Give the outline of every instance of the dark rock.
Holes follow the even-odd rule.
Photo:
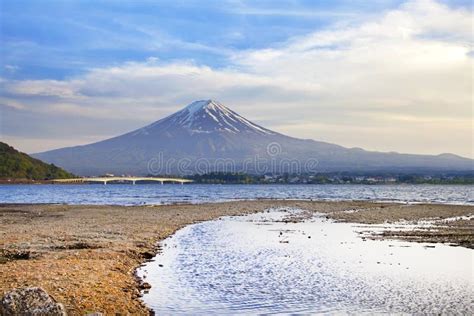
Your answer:
[[[146,282],[142,282],[139,286],[140,289],[143,290],[150,289],[151,287],[151,285],[150,284]]]
[[[0,252],[1,257],[5,258],[7,260],[27,260],[31,258],[31,252],[27,250],[10,250],[2,249]]]
[[[140,254],[142,258],[147,259],[147,260],[151,259],[155,256],[154,253],[147,251],[145,252],[143,252]]]
[[[95,249],[100,248],[96,245],[93,245],[86,242],[77,242],[66,246],[68,250],[69,249],[73,250],[78,249]]]
[[[56,245],[55,249],[62,250],[72,250],[91,249],[96,249],[100,248],[100,246],[92,244],[85,242],[77,242],[75,243],[63,245],[57,246]]]
[[[5,294],[0,301],[0,314],[6,316],[14,315],[37,316],[63,316],[67,315],[64,307],[62,304],[58,303],[41,288],[37,287],[30,287],[32,288],[15,289]]]

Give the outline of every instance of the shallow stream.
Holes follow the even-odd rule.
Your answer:
[[[369,313],[387,312],[398,313],[427,313],[474,314],[473,250],[438,244],[423,244],[384,240],[373,240],[358,238],[358,232],[367,228],[347,223],[334,223],[322,217],[316,217],[295,223],[281,221],[292,214],[299,214],[299,210],[274,210],[269,212],[205,222],[186,227],[162,243],[163,251],[136,273],[153,286],[143,297],[144,302],[158,314],[180,314],[293,313],[321,313],[344,312]]]

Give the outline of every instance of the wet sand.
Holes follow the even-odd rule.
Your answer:
[[[328,218],[340,221],[365,224],[371,238],[389,238],[423,242],[441,242],[473,248],[474,242],[474,206],[420,205],[408,205],[362,202],[318,202],[261,200],[257,201],[234,202],[192,205],[148,206],[131,207],[109,206],[28,205],[0,205],[0,296],[16,287],[40,286],[66,307],[70,315],[81,315],[92,312],[100,312],[108,314],[148,314],[148,310],[140,301],[140,287],[146,286],[136,279],[135,270],[140,264],[158,253],[157,242],[164,239],[186,225],[229,215],[242,215],[261,211],[273,207],[301,208],[313,212],[326,213]],[[393,227],[380,233],[370,235],[370,226],[383,223],[397,223]],[[401,228],[405,225],[419,223],[427,220],[431,225],[408,230]],[[296,221],[302,218],[288,218],[287,221]]]

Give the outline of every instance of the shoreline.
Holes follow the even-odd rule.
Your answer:
[[[318,199],[278,198],[274,198],[256,197],[258,198],[234,199],[225,199],[213,201],[209,201],[205,200],[196,202],[174,202],[155,204],[108,204],[104,203],[92,204],[73,204],[57,202],[50,203],[46,202],[24,203],[6,203],[0,202],[0,208],[8,206],[18,207],[35,205],[58,206],[69,206],[73,207],[78,206],[103,207],[145,207],[180,206],[197,206],[209,204],[220,204],[246,202],[292,202],[315,203],[369,203],[395,205],[415,206],[417,205],[454,206],[474,207],[474,203],[442,203],[438,201],[412,201],[390,200],[357,199]]]
[[[385,223],[399,223],[403,220],[408,223],[430,220],[434,223],[429,229],[403,231],[389,230],[382,236],[371,235],[366,238],[381,238],[423,242],[440,242],[473,248],[474,240],[473,223],[474,207],[466,205],[382,203],[363,201],[317,201],[262,199],[256,200],[193,204],[154,205],[134,206],[42,204],[0,204],[0,272],[2,276],[0,283],[0,296],[16,287],[40,286],[66,307],[69,315],[81,315],[87,312],[146,314],[150,313],[140,300],[140,288],[144,285],[136,278],[135,271],[140,265],[152,258],[160,251],[158,243],[185,226],[204,221],[217,219],[223,216],[234,216],[260,212],[270,208],[282,207],[301,208],[312,212],[325,213],[327,218],[337,221],[364,224],[370,231],[370,226]],[[450,221],[445,219],[470,216]]]

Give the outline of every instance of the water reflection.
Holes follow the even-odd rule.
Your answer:
[[[474,287],[472,275],[473,251],[463,248],[438,245],[434,248],[427,248],[422,244],[388,241],[365,241],[356,237],[354,225],[329,222],[319,217],[302,223],[288,223],[276,222],[288,213],[275,211],[266,213],[202,223],[185,228],[164,242],[164,252],[138,272],[153,286],[142,299],[159,314],[192,313],[206,314],[211,313],[227,314],[244,313],[302,313],[351,312],[364,313],[385,312],[473,314]]]

